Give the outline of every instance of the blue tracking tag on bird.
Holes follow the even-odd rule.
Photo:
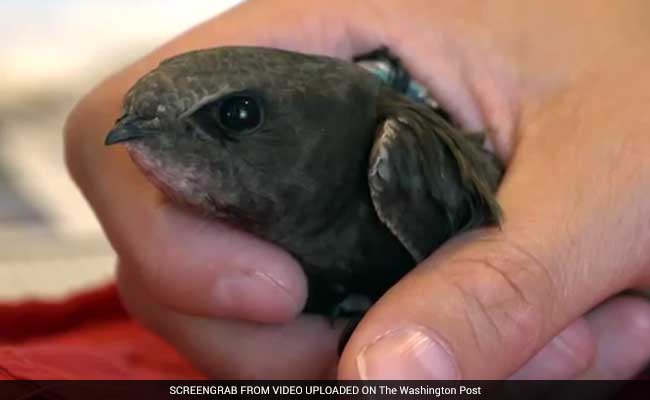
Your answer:
[[[431,96],[429,92],[423,84],[411,78],[410,74],[404,69],[398,59],[385,50],[381,49],[366,55],[356,58],[356,63],[376,76],[397,91],[418,102],[426,104],[434,109],[438,109],[439,105]]]

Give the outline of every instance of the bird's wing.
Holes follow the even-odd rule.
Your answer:
[[[468,137],[430,108],[417,105],[407,100],[397,100],[403,104],[390,104],[391,113],[379,128],[370,156],[368,178],[371,197],[378,216],[418,262],[429,255],[437,247],[455,233],[478,226],[500,221],[500,209],[495,198],[495,193],[502,174],[500,163],[473,138]]]

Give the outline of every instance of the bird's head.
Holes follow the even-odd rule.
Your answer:
[[[143,77],[129,90],[124,103],[124,112],[106,138],[106,145],[125,143],[133,159],[158,187],[176,200],[239,223],[269,223],[292,212],[291,208],[303,207],[310,203],[317,212],[319,206],[327,207],[325,196],[346,195],[346,190],[366,175],[367,159],[377,121],[375,100],[378,83],[372,76],[353,64],[329,58],[255,47],[222,47],[187,53],[171,58]]]

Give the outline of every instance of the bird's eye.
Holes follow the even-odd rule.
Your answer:
[[[250,131],[258,127],[262,121],[262,110],[260,104],[256,98],[246,95],[232,95],[224,99],[219,103],[218,110],[218,119],[220,124],[229,131],[238,132]]]
[[[204,133],[219,140],[238,141],[242,134],[252,133],[264,123],[264,105],[263,98],[253,91],[247,90],[234,93],[216,99],[209,99],[195,109],[190,109],[186,115],[181,115],[181,119],[187,122],[192,129],[198,128]]]

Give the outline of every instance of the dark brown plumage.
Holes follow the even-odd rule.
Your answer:
[[[153,182],[172,198],[203,212],[208,217],[220,218],[284,247],[300,261],[309,279],[309,298],[306,310],[330,315],[334,311],[361,311],[385,292],[397,280],[452,235],[474,227],[499,222],[499,209],[494,196],[502,171],[498,162],[475,138],[468,137],[435,110],[399,94],[366,70],[348,61],[265,48],[245,47],[225,47],[186,53],[166,61],[137,82],[125,99],[124,114],[107,138],[107,144],[125,141],[135,162],[148,174]]]

